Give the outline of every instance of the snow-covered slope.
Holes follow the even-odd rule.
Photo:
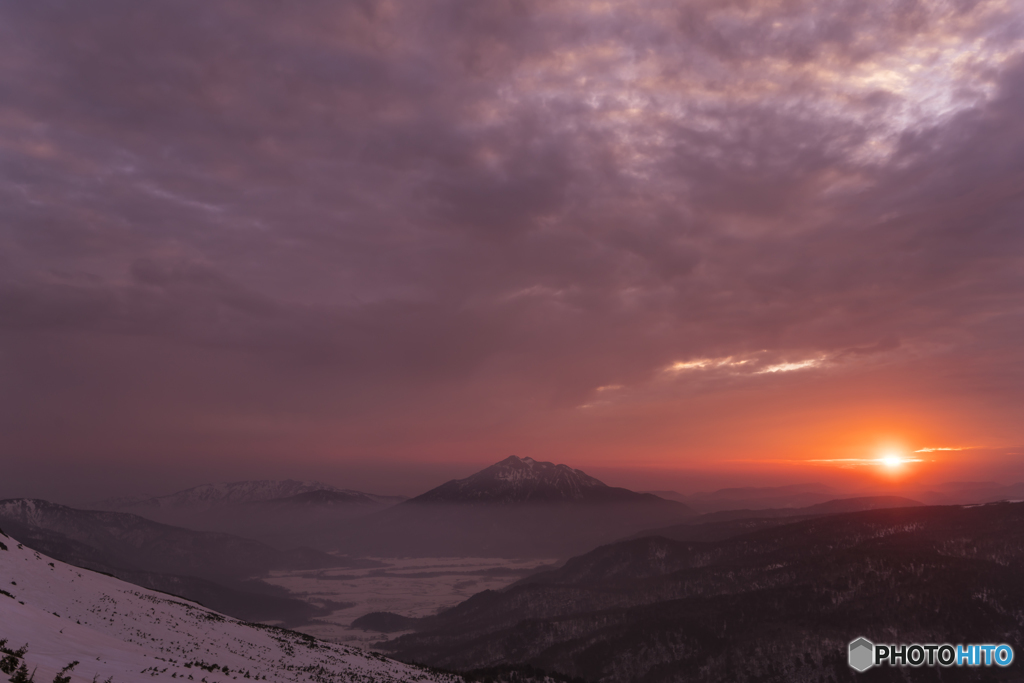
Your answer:
[[[19,544],[15,539],[0,534],[0,640],[7,640],[7,649],[29,646],[24,658],[29,670],[37,669],[35,681],[51,681],[57,672],[73,661],[81,662],[71,671],[72,683],[110,680],[114,683],[129,683],[145,680],[188,680],[212,682],[251,679],[274,681],[337,681],[382,682],[415,681],[453,683],[461,679],[424,670],[352,648],[323,642],[294,632],[238,621],[169,595],[146,590],[105,575],[63,564]]]

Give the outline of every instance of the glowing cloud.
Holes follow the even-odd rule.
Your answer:
[[[883,466],[889,469],[896,469],[906,464],[926,462],[923,458],[911,458],[891,454],[875,458],[852,458],[818,459],[805,460],[799,462],[815,463],[835,465],[844,468],[856,468],[868,466]]]
[[[729,368],[733,369],[737,368],[745,370],[752,374],[767,374],[793,371],[818,367],[823,364],[825,358],[815,358],[792,362],[784,362],[768,365],[760,369],[754,370],[757,362],[751,359],[737,360],[731,356],[722,358],[705,358],[687,361],[675,362],[664,369],[665,372],[672,372],[676,373],[702,369]]]
[[[680,372],[699,369],[710,368],[739,367],[752,362],[748,360],[735,360],[731,357],[712,359],[700,359],[691,361],[679,362],[674,363],[666,368],[665,371],[670,372]]]
[[[810,359],[808,360],[793,362],[787,362],[771,365],[761,370],[759,370],[757,374],[788,372],[817,367],[821,365],[823,359]]]

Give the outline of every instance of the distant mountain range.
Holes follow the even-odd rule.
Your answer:
[[[444,556],[565,557],[648,527],[679,522],[695,515],[686,505],[647,494],[610,486],[572,467],[511,456],[464,479],[450,481],[410,500],[337,488],[320,482],[258,481],[203,485],[165,496],[113,499],[97,503],[90,507],[128,512],[167,524],[200,530],[217,531],[254,539],[282,549],[304,546],[362,556]]]
[[[129,512],[157,522],[199,530],[222,532],[254,539],[284,549],[300,546],[331,548],[335,546],[337,536],[346,531],[354,520],[388,508],[403,501],[405,497],[385,496],[339,488],[320,482],[258,480],[216,484],[206,484],[163,496],[149,497],[114,498],[88,505],[91,509]]]
[[[847,643],[861,635],[875,642],[938,643],[1007,642],[1019,653],[1024,646],[1024,582],[1024,503],[999,503],[968,507],[908,507],[824,516],[740,535],[722,542],[700,543],[648,537],[603,546],[566,562],[561,568],[528,577],[503,590],[483,592],[435,616],[395,624],[417,630],[380,645],[399,658],[463,671],[513,661],[597,683],[693,681],[721,682],[752,681],[807,683],[861,680],[846,664]],[[1019,680],[1019,670],[920,668],[883,668],[863,674],[863,680]],[[355,625],[389,631],[389,614],[377,614]]]
[[[819,483],[806,483],[771,487],[742,487],[726,488],[710,492],[699,492],[686,495],[673,491],[652,491],[655,495],[685,503],[701,514],[719,511],[741,509],[759,509],[805,507],[839,498],[843,495],[835,488]]]
[[[61,670],[71,664],[67,680],[77,683],[92,681],[194,680],[201,681],[261,680],[282,683],[307,683],[311,681],[359,681],[367,683],[460,683],[460,677],[394,661],[383,656],[274,627],[242,622],[191,603],[70,565],[29,548],[20,538],[0,532],[0,655],[5,669],[25,666],[25,680],[56,681]],[[38,520],[50,513],[42,511]]]
[[[343,490],[316,489],[288,496],[248,502],[247,505],[262,506],[268,506],[278,508],[290,506],[314,506],[329,507],[361,505],[365,506],[394,505],[407,499],[403,497],[380,496],[356,491]]]
[[[921,504],[909,499],[877,496],[835,500],[835,490],[821,484],[736,488],[686,496],[670,491],[641,493],[608,485],[578,469],[565,465],[511,456],[464,479],[452,480],[409,500],[344,489],[320,482],[258,480],[198,486],[165,496],[113,499],[93,505],[101,509],[117,509],[176,526],[228,533],[257,540],[283,550],[303,546],[361,556],[487,556],[563,558],[606,543],[654,530],[668,537],[695,540],[716,540],[802,518],[845,511]],[[706,511],[702,516],[695,513],[693,507]]]
[[[696,514],[684,504],[647,494],[609,486],[579,470],[567,466],[511,456],[464,479],[450,481],[387,510],[359,520],[350,534],[342,537],[338,547],[348,553],[375,556],[415,555],[437,556],[565,557],[655,525],[679,522]]]
[[[657,536],[680,541],[721,541],[757,530],[779,526],[826,515],[880,509],[923,506],[920,502],[897,496],[873,496],[833,500],[815,505],[799,508],[729,510],[704,514],[691,519],[684,523],[641,531],[629,538]]]
[[[685,494],[669,490],[649,491],[661,497],[685,503],[698,512],[704,514],[721,511],[802,508],[838,499],[849,499],[855,497],[879,497],[879,492],[863,492],[856,494],[841,491],[820,483],[805,483],[782,486],[726,488],[714,491]],[[1024,500],[1024,481],[1010,484],[991,482],[948,482],[921,488],[907,488],[903,494],[929,505],[974,504],[1013,500]]]
[[[1012,484],[991,482],[948,482],[931,487],[927,490],[914,494],[916,498],[933,505],[956,504],[974,504],[1010,500],[1024,500],[1024,482],[1017,482]]]
[[[898,496],[868,496],[860,498],[845,498],[800,508],[771,508],[764,510],[726,510],[699,515],[680,524],[646,529],[633,535],[628,539],[641,539],[645,537],[657,536],[676,541],[722,541],[756,530],[828,515],[892,508],[907,508],[920,507],[925,504]]]
[[[192,509],[208,509],[224,505],[258,501],[290,496],[314,490],[336,490],[333,486],[319,482],[304,482],[292,480],[254,480],[212,484],[204,484],[170,494],[158,496],[136,496],[106,499],[87,506],[98,509],[154,508],[163,509],[187,508]]]
[[[205,484],[167,495],[109,499],[91,504],[88,508],[124,511],[134,511],[138,509],[205,511],[218,508],[276,500],[285,500],[309,494],[336,494],[335,502],[339,500],[363,504],[393,504],[403,501],[402,497],[381,496],[339,488],[320,482],[308,482],[292,480],[254,480],[215,484]]]
[[[14,499],[0,502],[0,526],[33,548],[74,565],[108,573],[142,586],[179,595],[240,618],[298,624],[330,611],[327,604],[315,605],[290,597],[286,591],[264,583],[257,579],[273,570],[310,569],[345,566],[373,566],[371,561],[352,561],[308,549],[282,551],[256,541],[220,533],[195,531],[157,523],[132,514],[74,509],[40,500]]]

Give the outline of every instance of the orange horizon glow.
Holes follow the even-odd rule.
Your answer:
[[[905,491],[942,482],[1024,481],[1023,230],[1022,179],[1010,150],[1024,148],[1019,104],[1024,96],[1024,40],[1009,30],[1020,10],[1004,0],[914,3],[913,22],[901,8],[846,14],[824,3],[687,3],[685,41],[664,3],[477,3],[457,16],[432,2],[371,16],[352,3],[282,3],[272,12],[237,13],[231,3],[154,3],[145,13],[52,11],[45,3],[0,3],[5,34],[0,53],[5,98],[0,116],[4,219],[0,227],[0,496],[98,500],[242,479],[307,479],[371,493],[413,495],[516,455],[578,468],[614,485],[691,490],[820,482],[843,489]]]

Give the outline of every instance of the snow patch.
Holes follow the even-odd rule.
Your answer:
[[[37,668],[35,681],[48,681],[73,660],[80,662],[70,674],[72,683],[112,680],[116,683],[144,680],[223,682],[250,679],[284,682],[349,681],[391,683],[402,681],[454,683],[462,679],[411,666],[351,647],[324,642],[310,636],[268,626],[242,622],[178,598],[133,586],[114,578],[61,563],[7,538],[7,551],[0,551],[0,639],[6,639],[11,649],[29,645],[24,659],[30,671]]]

